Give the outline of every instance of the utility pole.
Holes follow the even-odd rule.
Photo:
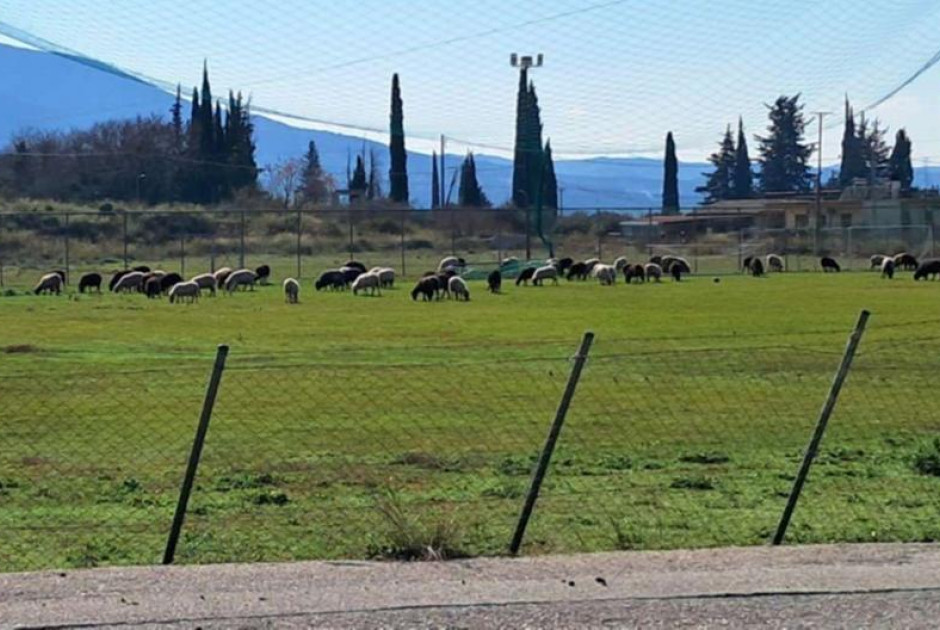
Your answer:
[[[819,241],[821,218],[822,214],[821,205],[821,188],[822,164],[823,118],[832,112],[822,111],[813,112],[818,118],[818,140],[816,148],[817,152],[817,165],[816,184],[814,232],[813,243],[814,257],[819,258]]]
[[[521,84],[522,74],[533,68],[542,67],[544,59],[542,53],[537,54],[535,58],[527,55],[521,56],[513,52],[510,56],[510,63],[512,67],[519,68],[520,72],[520,82]],[[526,190],[526,203],[525,207],[526,219],[526,231],[525,238],[526,260],[531,260],[531,205],[533,201],[537,201],[539,206],[538,210],[541,212],[541,190],[536,191],[536,200],[531,199],[531,195]],[[540,146],[534,148],[539,158],[539,170],[540,176],[537,185],[541,188],[541,169],[542,171],[541,159],[542,147]],[[517,116],[522,115],[526,115],[526,112],[517,112]]]
[[[440,140],[440,166],[439,170],[440,186],[440,194],[441,210],[446,206],[445,197],[445,181],[446,183],[445,174],[445,136],[441,133]]]
[[[564,186],[558,186],[558,195],[559,201],[558,206],[559,217],[563,217],[564,205],[564,190],[565,190]]]

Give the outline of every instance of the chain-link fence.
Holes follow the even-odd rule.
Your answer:
[[[513,347],[488,359],[461,356],[460,346],[439,348],[451,358],[390,362],[324,359],[314,362],[297,353],[243,357],[235,347],[225,367],[175,558],[182,562],[249,561],[319,558],[427,558],[506,553],[539,456],[571,371],[576,339],[566,349],[554,342]],[[764,544],[772,537],[842,354],[847,332],[807,332],[804,344],[768,335],[742,339],[598,340],[586,363],[550,463],[522,549],[524,553]],[[0,570],[159,562],[164,552],[212,364],[212,355],[172,354],[156,359],[151,370],[126,370],[127,355],[117,353],[86,367],[83,354],[7,358],[0,367],[4,435],[0,443]],[[940,399],[935,395],[940,337],[924,334],[940,321],[871,331],[862,343],[788,531],[787,542],[920,541],[940,539]]]

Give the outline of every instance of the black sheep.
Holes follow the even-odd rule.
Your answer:
[[[346,266],[339,271],[344,275],[344,281],[345,285],[349,285],[353,283],[359,275],[361,275],[365,272],[354,266]]]
[[[644,283],[646,280],[646,275],[644,266],[640,264],[633,265],[633,278],[637,280],[638,283]]]
[[[656,264],[662,266],[662,261],[663,257],[659,255],[650,256],[649,263]]]
[[[450,297],[449,286],[449,279],[457,275],[456,270],[449,268],[435,275],[438,285],[437,292],[438,290],[438,298]]]
[[[679,272],[687,274],[691,273],[691,270],[688,264],[684,259],[676,257],[670,257],[666,262],[663,270],[672,274],[674,268],[679,268]]]
[[[271,274],[271,270],[270,265],[264,264],[256,268],[255,273],[259,283],[263,284],[267,284],[267,281]]]
[[[894,260],[890,258],[886,258],[882,264],[882,278],[894,279],[893,278],[895,270],[895,264]]]
[[[635,270],[633,265],[628,265],[623,266],[622,270],[624,277],[625,284],[629,284],[633,278],[635,274]]]
[[[914,280],[926,279],[929,277],[936,279],[939,274],[940,276],[940,259],[929,259],[921,262],[914,274]]]
[[[578,262],[572,264],[568,270],[568,273],[566,277],[569,281],[575,278],[583,281],[587,279],[588,273],[588,266],[583,262]]]
[[[526,267],[521,271],[516,279],[515,283],[517,287],[518,286],[523,283],[527,285],[529,280],[531,279],[535,272],[535,268],[531,267]]]
[[[145,295],[149,298],[158,298],[162,292],[161,278],[152,274],[144,283],[143,288]]]
[[[498,269],[493,271],[487,276],[488,289],[493,293],[499,293],[501,289],[501,285],[502,277],[501,273]]]
[[[439,280],[437,276],[431,276],[419,279],[411,293],[412,301],[417,301],[419,295],[421,295],[424,301],[432,301],[435,297],[439,289]]]
[[[345,289],[347,284],[344,274],[338,270],[329,270],[320,274],[315,283],[315,289],[319,291],[325,288],[328,288],[332,290]]]
[[[556,267],[560,275],[564,275],[567,271],[574,263],[573,259],[569,257],[566,257],[559,260]]]
[[[896,268],[907,270],[915,270],[919,267],[916,257],[910,254],[902,253],[893,258]]]
[[[830,257],[821,257],[820,264],[824,272],[840,272],[841,269],[836,260]]]
[[[79,283],[79,292],[83,294],[87,288],[89,290],[94,289],[99,293],[101,292],[102,275],[95,272],[90,272],[81,276]]]
[[[342,267],[348,267],[358,269],[362,273],[366,273],[367,269],[363,263],[354,260],[350,260],[345,263]]]
[[[764,275],[764,265],[759,257],[753,257],[750,263],[750,268],[751,274],[755,277],[760,277]]]
[[[746,272],[751,271],[751,264],[755,257],[753,256],[748,256],[743,259],[742,264],[742,271]]]
[[[63,284],[67,283],[66,282],[66,273],[64,270],[58,269],[60,270],[53,270],[49,273],[53,273],[57,275],[61,278]]]
[[[669,271],[673,277],[674,281],[681,281],[681,276],[685,267],[687,270],[687,266],[675,263],[670,266]]]
[[[172,272],[165,275],[160,279],[160,283],[161,291],[166,292],[170,290],[174,285],[183,281],[182,277],[178,273]]]
[[[130,270],[122,270],[114,273],[109,283],[109,290],[113,292],[116,285],[120,280],[124,276],[131,272]]]
[[[151,268],[149,266],[143,265],[139,265],[132,268],[131,271],[135,271],[143,273],[147,273],[151,272]]]

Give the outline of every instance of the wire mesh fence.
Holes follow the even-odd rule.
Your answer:
[[[312,362],[297,353],[242,357],[235,347],[224,372],[175,559],[180,562],[263,561],[321,558],[439,558],[506,553],[542,447],[571,369],[575,339],[565,351],[555,342],[462,361],[456,346],[453,358],[391,362],[351,358]],[[655,344],[600,338],[586,363],[524,540],[523,553],[765,544],[773,535],[843,349],[844,335],[783,344],[770,335],[744,347],[705,338]],[[124,369],[118,354],[110,365],[89,371],[67,357],[49,357],[1,371],[4,437],[0,442],[0,570],[9,571],[41,568],[160,562],[211,368],[211,356],[172,356],[145,371]],[[787,533],[787,542],[919,541],[939,539],[940,401],[934,395],[940,340],[913,326],[875,331],[861,346]]]

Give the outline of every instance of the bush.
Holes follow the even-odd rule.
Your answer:
[[[921,474],[931,476],[940,477],[940,438],[935,438],[931,446],[924,446],[916,455],[914,459],[914,469]]]

